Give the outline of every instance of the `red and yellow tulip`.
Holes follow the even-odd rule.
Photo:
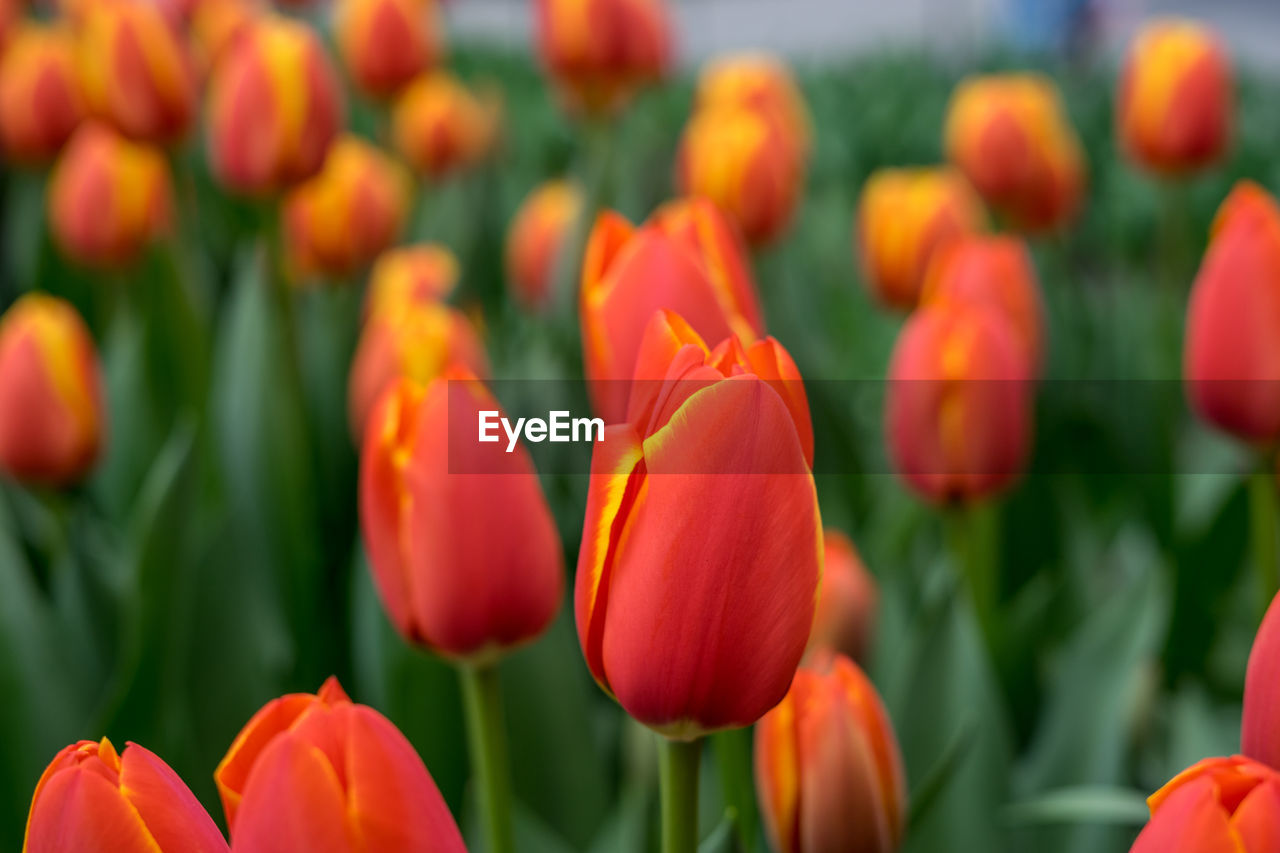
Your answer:
[[[695,111],[725,107],[747,108],[775,117],[802,153],[807,154],[811,144],[811,120],[802,94],[788,66],[776,57],[761,53],[745,53],[720,57],[707,64],[700,74],[695,97]]]
[[[875,689],[863,672],[849,658],[828,653],[801,667],[783,701],[761,719],[755,730],[755,776],[761,811],[775,850],[781,853],[811,853],[840,850],[892,853],[901,845],[906,826],[906,797],[904,771],[892,725]]]
[[[28,24],[17,29],[10,42],[0,54],[0,153],[10,162],[38,163],[54,158],[84,117],[85,105],[77,74],[74,36],[65,26]]]
[[[1170,175],[1183,174],[1206,167],[1221,158],[1229,142],[1234,111],[1233,78],[1229,55],[1215,32],[1194,20],[1178,18],[1158,18],[1147,23],[1132,41],[1120,73],[1116,103],[1116,129],[1121,146],[1132,160],[1155,173]]]
[[[1206,853],[1210,851],[1232,851],[1236,853],[1262,853],[1274,850],[1280,837],[1280,771],[1241,756],[1228,758],[1213,758],[1202,761],[1182,772],[1148,799],[1151,819],[1133,846],[1132,853]]]
[[[269,702],[244,726],[215,772],[215,777],[235,850],[248,852],[269,850],[344,851],[373,850],[390,853],[430,850],[445,853],[466,853],[458,828],[426,767],[407,739],[390,721],[370,707],[353,703],[331,677],[316,694],[289,694]]]
[[[418,172],[434,179],[475,166],[489,156],[498,140],[502,110],[501,101],[494,92],[486,90],[476,95],[449,72],[437,71],[418,76],[406,86],[395,101],[392,117],[392,132],[395,147],[402,157]]]
[[[825,649],[841,653],[856,661],[864,660],[869,651],[874,632],[878,595],[875,580],[867,570],[853,542],[840,531],[828,527],[824,532],[824,568],[815,617],[809,640],[809,650],[814,651]]]
[[[551,180],[537,187],[522,203],[508,231],[506,243],[506,265],[508,282],[513,292],[525,307],[536,310],[545,307],[554,297],[552,290],[565,242],[582,212],[584,201],[578,186],[565,180]]]
[[[339,0],[335,12],[335,31],[340,55],[353,82],[364,92],[375,97],[391,96],[416,76],[439,61],[444,50],[441,25],[437,15],[436,0]]]
[[[213,821],[180,777],[159,756],[132,742],[119,754],[106,737],[99,742],[81,741],[62,750],[47,767],[37,785],[29,814],[23,853],[66,853],[72,851],[107,851],[111,853],[226,853],[228,846]]]
[[[711,731],[750,725],[783,698],[804,650],[811,628],[821,566],[822,534],[812,473],[812,430],[802,381],[788,353],[771,337],[746,346],[733,336],[712,350],[677,313],[656,312],[641,344],[626,421],[607,427],[594,452],[575,594],[577,630],[587,664],[599,684],[635,719],[673,739],[689,739]]]
[[[702,337],[717,341],[734,334],[749,344],[763,333],[763,323],[754,284],[741,242],[718,209],[706,199],[685,199],[663,205],[643,226],[635,227],[616,212],[606,211],[598,217],[585,250],[580,295],[580,311],[586,376],[594,410],[610,424],[621,420],[625,415],[639,345],[649,318],[658,310],[669,309],[681,315]]]
[[[22,414],[0,418],[0,469],[18,480],[62,485],[80,479],[94,463],[104,442],[105,418],[98,354],[88,330],[70,303],[47,295],[31,293],[19,298],[0,318],[0,411]]]
[[[456,286],[460,271],[458,261],[450,250],[440,244],[420,244],[392,249],[381,254],[375,263],[370,274],[364,312],[365,318],[389,312],[398,313],[415,304],[433,304],[448,297]]]
[[[190,16],[188,27],[192,48],[193,60],[202,79],[208,76],[230,46],[264,13],[262,0],[195,0]]]

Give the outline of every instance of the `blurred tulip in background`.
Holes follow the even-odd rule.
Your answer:
[[[335,11],[335,31],[340,54],[352,80],[360,90],[373,97],[391,96],[416,76],[439,61],[444,51],[442,28],[437,15],[437,0],[338,0]]]
[[[18,29],[0,56],[0,152],[10,162],[39,163],[54,158],[84,117],[85,105],[76,68],[75,41],[70,29],[63,25],[26,24]]]
[[[824,549],[823,572],[814,621],[809,640],[809,651],[832,650],[857,661],[865,661],[870,651],[875,629],[878,591],[874,577],[868,572],[853,542],[839,530],[828,528],[824,532]]]
[[[392,134],[396,150],[419,174],[435,179],[476,166],[492,152],[499,136],[502,110],[500,98],[490,90],[472,91],[448,71],[436,71],[418,76],[402,90],[394,104],[392,116]]]
[[[1280,771],[1280,594],[1273,600],[1256,635],[1249,659],[1244,695],[1241,752],[1247,756]]]
[[[193,58],[198,72],[202,79],[207,77],[230,45],[243,34],[264,11],[265,0],[195,0],[188,26]]]
[[[378,257],[370,273],[363,316],[368,317],[408,310],[412,305],[431,304],[446,299],[456,287],[460,272],[457,259],[447,248],[439,244],[416,244],[387,250]]]
[[[506,274],[511,291],[525,308],[532,310],[543,309],[558,297],[553,290],[566,242],[583,209],[584,200],[581,190],[569,180],[557,179],[542,183],[526,197],[511,223],[506,237]]]
[[[743,107],[772,116],[781,124],[790,140],[796,144],[803,155],[807,156],[812,142],[812,123],[803,95],[789,67],[780,58],[764,53],[742,53],[722,56],[708,62],[699,75],[695,93],[695,111],[720,107]]]

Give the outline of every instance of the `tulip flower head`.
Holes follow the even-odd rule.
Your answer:
[[[580,296],[580,311],[586,376],[594,410],[610,424],[624,418],[639,345],[647,323],[655,311],[669,309],[681,315],[702,338],[717,341],[736,334],[747,345],[764,333],[756,290],[742,245],[722,213],[706,199],[686,199],[663,205],[643,226],[635,227],[614,211],[605,211],[598,217],[589,238],[583,262]]]
[[[436,180],[451,173],[471,168],[483,161],[493,149],[498,138],[502,109],[500,100],[492,90],[474,94],[452,75],[441,70],[419,76],[405,87],[395,101],[392,117],[394,145],[402,157],[419,173]]]
[[[89,331],[73,307],[61,299],[32,292],[18,299],[0,318],[0,470],[22,481],[61,485],[81,478],[96,460],[103,440],[105,418],[98,355]]]
[[[695,112],[723,107],[746,108],[772,116],[785,128],[786,134],[806,156],[811,144],[811,120],[802,94],[788,67],[776,57],[761,53],[746,53],[720,57],[705,66],[699,77],[695,98]]]
[[[361,455],[360,518],[375,584],[392,623],[406,640],[456,660],[486,662],[543,634],[559,610],[564,581],[560,539],[531,460],[524,446],[488,453],[474,441],[480,412],[501,410],[484,385],[465,369],[453,368],[424,386],[402,379],[384,393],[366,429]]]
[[[1120,74],[1116,104],[1116,126],[1121,146],[1133,161],[1156,174],[1179,175],[1202,169],[1221,158],[1229,142],[1234,111],[1233,77],[1229,55],[1216,33],[1198,22],[1180,18],[1156,18],[1144,26],[1131,44]]]
[[[640,88],[659,79],[670,63],[671,35],[665,0],[535,0],[534,8],[537,48],[544,68],[555,84],[563,102],[569,110],[590,115],[610,115],[621,110]]]
[[[70,851],[111,851],[115,853],[226,853],[228,846],[215,824],[180,777],[159,756],[132,742],[119,754],[107,737],[98,742],[82,741],[62,749],[41,776],[33,797],[25,836],[24,853],[66,853]]]
[[[883,303],[896,308],[911,309],[917,304],[930,262],[939,248],[963,235],[980,232],[984,228],[985,216],[981,202],[961,174],[949,168],[878,169],[868,180],[862,191],[856,227],[856,242],[865,282],[873,294]]]
[[[893,853],[903,841],[906,818],[906,794],[902,763],[892,725],[873,685],[857,665],[844,656],[826,653],[800,668],[784,700],[761,719],[755,730],[755,777],[762,815],[774,847],[780,853],[813,853],[817,851],[846,850]]]
[[[1221,206],[1214,221],[1208,247],[1192,289],[1187,312],[1184,358],[1184,373],[1190,405],[1203,420],[1243,440],[1266,445],[1280,440],[1280,208],[1266,191],[1249,181],[1239,183]]]
[[[436,0],[339,0],[335,12],[335,29],[340,55],[353,82],[364,92],[373,97],[386,97],[392,95],[422,72],[438,63],[443,53],[442,30],[437,13]]]
[[[1086,171],[1080,143],[1063,107],[1057,90],[1048,78],[1035,74],[1005,74],[976,77],[963,81],[952,96],[946,121],[945,146],[949,159],[960,168],[984,199],[1023,231],[1038,232],[1060,229],[1074,217],[1082,199]]]
[[[1228,758],[1213,758],[1202,761],[1184,771],[1147,799],[1152,817],[1132,848],[1133,853],[1197,853],[1201,851],[1235,851],[1239,853],[1263,853],[1275,850],[1280,838],[1280,771],[1240,756]]]
[[[202,79],[208,76],[227,50],[253,23],[257,17],[263,14],[263,0],[195,0],[190,16],[189,31],[192,44],[193,60]]]
[[[91,121],[80,126],[57,160],[47,189],[49,225],[56,243],[67,256],[81,264],[93,267],[125,267],[134,261],[143,249],[170,231],[173,207],[171,181],[166,159],[158,149],[126,139],[107,126]]]
[[[447,298],[456,287],[460,272],[458,261],[450,250],[439,244],[425,243],[392,249],[382,253],[375,263],[370,274],[364,312],[366,318],[390,312],[399,313],[414,305],[423,304],[430,305]]]
[[[47,161],[56,155],[83,119],[85,108],[76,69],[74,36],[65,26],[28,24],[18,28],[7,47],[0,54],[0,154],[10,162],[37,163]]]
[[[511,224],[506,240],[506,264],[508,281],[514,293],[523,305],[531,309],[540,309],[549,304],[554,296],[552,289],[566,241],[583,208],[583,195],[577,186],[565,180],[552,180],[540,185],[525,199]]]
[[[809,638],[821,568],[821,528],[812,473],[812,431],[802,381],[788,353],[770,337],[746,346],[733,336],[712,350],[677,313],[655,312],[642,342],[626,421],[608,427],[595,447],[575,593],[577,632],[588,666],[597,681],[636,720],[671,738],[684,739],[751,724],[783,698]]]
[[[329,146],[339,134],[344,120],[344,107],[339,80],[315,32],[307,24],[277,16],[259,16],[230,44],[213,70],[208,89],[208,151],[212,169],[221,183],[236,194],[263,195],[277,192],[312,177],[322,169]]]
[[[370,707],[353,703],[333,677],[315,694],[289,694],[269,702],[246,724],[215,771],[215,779],[231,832],[232,850],[250,853],[266,850],[404,853],[423,851],[466,853],[460,833],[432,778],[408,740],[390,721]]]
[[[1273,601],[1257,633],[1249,659],[1244,696],[1241,752],[1250,758],[1280,770],[1280,594]]]
[[[875,580],[866,569],[854,544],[846,535],[829,527],[824,532],[824,550],[823,573],[814,622],[811,632],[808,647],[811,653],[825,649],[841,653],[856,661],[866,659],[874,632],[878,592]]]

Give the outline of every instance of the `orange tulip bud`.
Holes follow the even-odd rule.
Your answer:
[[[106,428],[97,350],[87,328],[72,306],[60,299],[32,292],[18,299],[0,319],[0,469],[19,480],[59,484],[72,482],[83,476],[96,460]]]
[[[1241,750],[1246,756],[1280,770],[1280,594],[1273,601],[1257,633],[1249,659],[1244,695]]]
[[[1232,74],[1229,57],[1216,33],[1195,21],[1178,18],[1160,18],[1147,23],[1132,42],[1121,70],[1116,103],[1116,129],[1122,147],[1134,161],[1156,173],[1177,175],[1200,169],[1220,159],[1229,141],[1234,105]]]
[[[437,18],[436,0],[340,0],[336,9],[335,29],[340,55],[353,81],[361,90],[374,97],[385,97],[393,94],[419,74],[438,62],[443,52],[441,26]]]
[[[84,265],[104,267],[123,266],[131,263],[146,246],[170,230],[172,214],[172,186],[167,163],[161,152],[144,144],[129,141],[104,124],[86,123],[77,130],[57,161],[47,190],[49,223],[56,242],[65,254]]]
[[[410,203],[414,184],[406,168],[376,147],[351,134],[336,140],[329,150],[322,171],[290,191],[285,200],[284,219],[285,240],[294,271],[301,276],[315,275],[342,276],[350,274],[371,261],[399,237]]]
[[[616,213],[607,210],[598,217],[587,244],[582,270],[580,309],[586,375],[594,409],[608,424],[620,421],[625,415],[631,379],[635,373],[636,355],[647,321],[656,310],[670,309],[683,316],[700,335],[715,341],[735,334],[748,344],[764,332],[755,286],[742,247],[731,227],[713,204],[701,198],[671,202],[655,212],[648,222],[637,228]]]
[[[404,304],[397,310],[372,313],[363,329],[351,369],[348,392],[349,412],[353,437],[364,436],[366,421],[380,396],[400,378],[407,378],[424,385],[439,376],[450,366],[456,364],[465,366],[478,375],[488,375],[488,365],[483,346],[469,321],[457,310],[440,303]]]
[[[907,169],[881,169],[872,174],[864,186],[859,206],[856,236],[864,279],[872,293],[885,304],[902,309],[915,308],[929,264],[939,247],[962,235],[982,231],[986,220],[982,204],[964,177],[954,170],[946,168],[911,168]]]
[[[40,162],[54,157],[81,122],[85,110],[76,69],[74,40],[69,30],[58,25],[44,26],[32,24],[19,28],[0,56],[0,150],[7,160],[15,162]]]
[[[845,850],[890,853],[900,846],[905,831],[906,795],[902,763],[892,725],[873,685],[857,665],[844,656],[827,654],[800,668],[784,700],[761,719],[755,730],[755,777],[762,815],[775,849],[781,853]]]
[[[922,304],[926,305],[971,302],[989,305],[1002,312],[1011,323],[1025,354],[1033,376],[1038,374],[1044,349],[1044,312],[1036,274],[1029,251],[1021,239],[1007,235],[963,237],[942,248],[935,256],[924,285]]]
[[[194,61],[202,77],[207,75],[233,43],[244,33],[263,12],[261,0],[196,0],[191,12],[189,27]]]
[[[157,143],[170,143],[184,136],[194,120],[196,92],[194,70],[179,31],[156,4],[142,0],[116,0],[88,3],[78,26],[79,36],[78,55],[82,85],[89,111],[131,137]]]
[[[824,533],[824,568],[815,618],[809,641],[810,651],[827,649],[841,653],[855,660],[863,660],[869,651],[874,629],[878,593],[875,581],[864,565],[853,542],[838,530],[827,528]]]
[[[351,701],[332,677],[315,694],[289,694],[268,702],[242,729],[214,774],[236,851],[347,851],[364,850],[394,853],[429,850],[444,853],[466,853],[460,833],[430,774],[408,740],[392,723],[374,709]]]
[[[594,115],[609,114],[620,110],[639,88],[661,78],[670,62],[671,36],[665,0],[535,0],[535,18],[538,50],[545,70],[551,76],[568,108]]]
[[[487,157],[496,143],[501,119],[501,102],[494,92],[485,91],[478,96],[469,91],[458,79],[446,72],[440,71],[419,76],[404,89],[395,102],[392,119],[394,144],[399,153],[420,173],[437,179],[453,172],[473,167]]]
[[[1196,764],[1181,773],[1148,799],[1152,818],[1131,849],[1133,853],[1198,853],[1202,851],[1234,851],[1238,853],[1262,853],[1275,850],[1280,842],[1280,772],[1240,756],[1230,758],[1210,758]]]
[[[1280,438],[1280,208],[1267,192],[1252,182],[1239,182],[1219,209],[1213,225],[1210,243],[1194,283],[1188,307],[1184,361],[1184,374],[1191,406],[1208,422],[1246,441],[1272,442]]]
[[[322,168],[328,147],[338,134],[344,121],[344,108],[339,80],[315,32],[304,23],[267,15],[254,21],[228,48],[210,78],[208,101],[208,150],[213,171],[224,185],[238,193],[261,194],[277,191],[312,177]]]
[[[446,247],[436,244],[419,244],[385,251],[376,261],[370,275],[364,313],[366,318],[383,312],[400,313],[413,304],[432,304],[448,297],[456,286],[459,276],[459,266],[456,258]]]
[[[821,567],[821,528],[811,472],[812,433],[802,381],[788,353],[771,337],[747,346],[731,337],[711,351],[692,327],[673,311],[655,313],[643,339],[626,422],[607,427],[594,452],[575,594],[577,630],[586,661],[597,682],[635,719],[671,738],[692,738],[707,732],[750,725],[784,696],[809,637]]]
[[[777,58],[766,54],[745,53],[719,58],[708,64],[700,74],[695,100],[695,111],[722,107],[743,107],[772,116],[779,121],[788,136],[806,156],[811,145],[811,121],[802,95],[788,67]]]
[[[479,459],[483,448],[475,442],[475,428],[482,411],[500,412],[500,407],[481,382],[465,369],[453,369],[424,387],[404,379],[385,392],[367,428],[361,454],[360,493],[361,524],[376,586],[391,620],[405,639],[456,659],[485,660],[537,637],[551,624],[560,606],[564,582],[561,542],[531,460],[524,446],[483,456],[489,463],[482,472],[468,472],[469,456]]]
[[[82,741],[62,749],[47,768],[36,786],[28,819],[23,853],[65,853],[69,851],[110,851],[114,853],[226,853],[228,846],[215,824],[181,778],[159,756],[132,742],[119,754],[105,737],[100,742]]]
[[[553,298],[552,290],[565,242],[582,211],[584,200],[578,186],[563,180],[552,180],[540,185],[525,199],[511,224],[506,240],[506,264],[509,283],[514,293],[528,309],[544,308]]]
[[[1011,322],[998,310],[984,304],[960,303],[924,306],[912,315],[900,333],[890,365],[886,420],[889,447],[901,477],[924,498],[937,502],[981,500],[1006,486],[1023,470],[1029,446],[1031,381],[1030,365]]]
[[[963,171],[981,195],[1020,228],[1033,232],[1060,228],[1075,216],[1083,195],[1085,171],[1082,149],[1052,82],[1039,74],[1004,74],[972,78],[961,83],[952,97],[946,122],[945,141],[948,157]]]

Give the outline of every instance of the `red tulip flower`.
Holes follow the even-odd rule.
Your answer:
[[[1273,600],[1257,634],[1249,659],[1244,696],[1241,751],[1249,757],[1280,771],[1280,595]]]
[[[1132,848],[1132,853],[1227,853],[1269,853],[1280,848],[1280,771],[1237,755],[1231,758],[1210,758],[1184,771],[1148,799],[1151,819]]]

